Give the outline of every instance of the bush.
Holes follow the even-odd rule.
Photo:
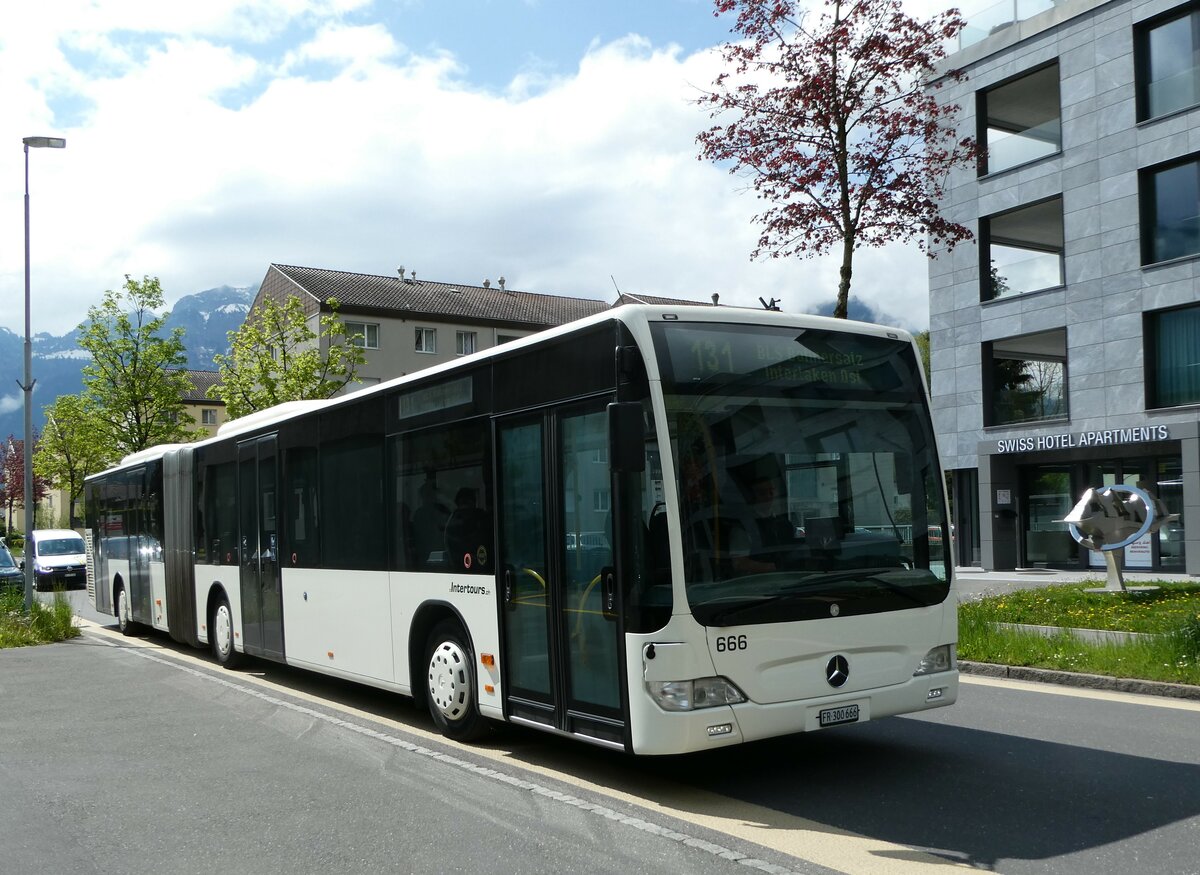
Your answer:
[[[26,646],[60,641],[79,636],[80,632],[74,625],[72,610],[69,602],[59,594],[49,605],[35,599],[29,616],[23,613],[24,597],[20,591],[7,591],[0,594],[0,648]]]

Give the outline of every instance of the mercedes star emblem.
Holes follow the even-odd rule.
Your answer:
[[[847,659],[843,656],[839,654],[831,658],[828,663],[826,669],[826,675],[828,683],[833,687],[841,687],[848,680],[849,672],[849,665]]]

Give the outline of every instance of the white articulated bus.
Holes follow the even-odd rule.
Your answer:
[[[493,720],[517,723],[638,754],[681,753],[949,705],[957,696],[956,623],[945,499],[923,379],[912,337],[898,330],[838,320],[736,308],[629,306],[328,401],[295,402],[224,424],[215,438],[143,451],[87,481],[88,588],[97,610],[114,614],[124,632],[150,626],[194,646],[208,645],[222,665],[248,654],[411,695],[450,738],[475,739]]]

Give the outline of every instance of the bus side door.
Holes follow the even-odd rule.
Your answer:
[[[243,641],[247,653],[283,659],[282,603],[278,554],[277,486],[278,482],[277,436],[269,435],[238,444],[239,551]]]
[[[505,419],[497,425],[500,580],[503,621],[506,712],[510,717],[621,746],[625,743],[625,720],[622,695],[622,634],[620,592],[615,580],[611,504],[612,479],[607,452],[607,417],[603,402]]]

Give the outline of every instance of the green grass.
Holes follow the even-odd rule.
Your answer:
[[[67,600],[57,595],[52,603],[47,605],[35,600],[29,615],[23,613],[23,592],[10,590],[0,593],[0,648],[27,646],[55,642],[78,636],[81,632],[74,626],[71,606]]]
[[[1114,676],[1200,685],[1200,583],[1154,583],[1162,588],[1155,592],[1119,594],[1083,592],[1090,584],[1064,585],[1014,592],[965,603],[959,606],[959,657],[966,660],[1046,668]],[[1083,642],[1064,632],[1049,638],[1034,633],[997,628],[997,622],[1148,633],[1154,638],[1124,644]]]

